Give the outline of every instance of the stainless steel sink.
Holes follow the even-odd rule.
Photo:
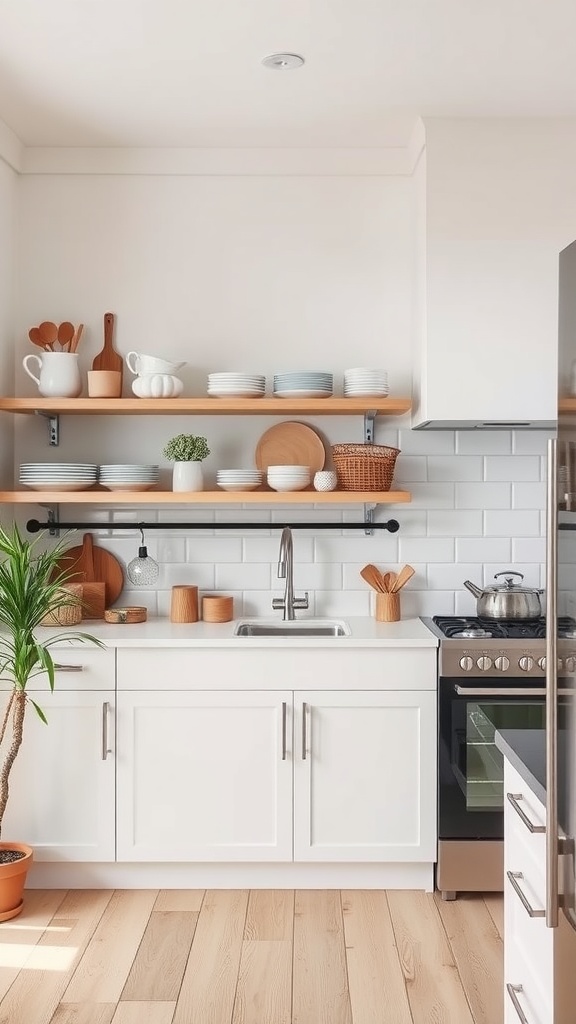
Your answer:
[[[247,621],[239,623],[235,630],[235,635],[250,637],[341,637],[349,635],[349,630],[343,623],[335,621],[324,621],[320,622],[301,620],[297,621],[277,621],[273,622]]]

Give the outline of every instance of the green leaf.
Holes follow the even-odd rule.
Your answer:
[[[30,698],[28,698],[35,709],[38,716],[44,724],[48,724],[48,721],[42,709],[35,701]]]

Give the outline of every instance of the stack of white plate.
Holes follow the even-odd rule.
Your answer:
[[[112,491],[126,491],[139,492],[151,489],[158,482],[159,469],[158,465],[144,464],[109,464],[100,466],[99,475],[99,482],[106,488]]]
[[[388,375],[386,371],[367,368],[355,368],[344,371],[344,395],[351,397],[384,397],[389,394]]]
[[[62,491],[77,491],[89,489],[96,483],[98,466],[90,464],[64,463],[34,463],[20,465],[20,482],[34,490],[43,491],[57,490]]]
[[[262,474],[260,470],[256,469],[221,469],[217,471],[217,486],[227,491],[249,491],[254,490],[259,487],[262,481]]]
[[[280,465],[276,466],[269,466],[267,472],[267,480],[268,484],[273,490],[280,491],[299,491],[309,486],[311,478],[311,472],[310,467],[306,466],[292,465]]]
[[[300,371],[293,371],[274,375],[273,387],[275,396],[285,398],[319,398],[330,397],[333,393],[333,374],[326,372]]]
[[[208,375],[208,395],[214,397],[237,397],[256,398],[264,396],[266,381],[264,375],[239,372],[217,372]]]

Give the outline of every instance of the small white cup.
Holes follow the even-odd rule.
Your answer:
[[[126,355],[125,360],[130,371],[135,375],[142,375],[164,373],[172,375],[176,373],[179,369],[185,366],[186,362],[173,362],[160,358],[131,351]]]
[[[319,492],[326,491],[333,491],[337,486],[338,479],[336,471],[332,470],[324,470],[315,473],[313,482],[315,490]]]

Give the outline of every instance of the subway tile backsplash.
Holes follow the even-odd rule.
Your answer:
[[[495,572],[510,568],[523,572],[529,585],[542,586],[545,555],[544,529],[546,432],[482,431],[413,431],[394,428],[393,422],[377,423],[376,442],[397,445],[401,450],[394,482],[413,493],[410,505],[380,506],[375,513],[379,521],[395,517],[401,525],[398,533],[377,532],[372,537],[346,527],[362,518],[362,506],[233,507],[157,510],[157,521],[197,520],[240,523],[231,534],[208,529],[201,534],[166,530],[146,536],[150,554],[160,562],[158,588],[148,591],[126,589],[125,600],[146,605],[151,614],[169,615],[171,585],[196,582],[202,592],[219,591],[234,594],[236,615],[272,615],[272,597],[282,595],[284,583],[277,578],[277,559],[282,521],[331,521],[334,530],[294,530],[294,580],[296,595],[309,591],[310,614],[348,616],[373,614],[373,594],[360,576],[361,567],[370,561],[387,570],[409,561],[417,571],[402,594],[402,615],[473,614],[477,603],[462,584],[468,578],[481,585],[491,583]],[[114,533],[110,522],[111,532],[100,540],[126,563],[137,553],[138,534]],[[259,522],[259,529],[242,531],[242,522]]]

